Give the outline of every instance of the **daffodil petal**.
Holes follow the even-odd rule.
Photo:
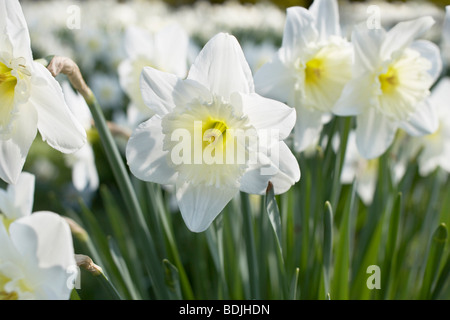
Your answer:
[[[327,40],[331,36],[341,36],[341,30],[339,20],[339,15],[338,4],[336,0],[315,0],[311,6],[309,7],[309,11],[313,16],[315,20],[319,35],[320,40]]]
[[[44,269],[40,271],[42,284],[37,292],[35,292],[36,296],[36,300],[67,300],[70,298],[70,294],[72,290],[73,283],[71,282],[76,280],[79,270],[75,263],[74,264],[66,268],[59,266]]]
[[[53,148],[64,153],[72,153],[80,149],[86,142],[86,131],[71,112],[65,101],[61,87],[46,68],[38,63],[35,63],[35,70],[37,75],[46,81],[45,85],[40,83],[32,85],[30,101],[36,109],[38,114],[38,129],[43,139]]]
[[[373,96],[372,90],[373,90],[372,76],[369,74],[367,74],[362,76],[355,78],[349,81],[345,86],[342,92],[340,97],[333,107],[332,110],[333,113],[340,116],[346,116],[357,115],[363,112],[370,106],[370,102],[368,97]]]
[[[163,150],[163,144],[164,136],[162,132],[161,119],[157,114],[152,118],[138,126],[129,140],[126,150],[126,156],[128,164],[132,173],[141,180],[164,184],[174,184],[177,174],[168,164],[169,153]]]
[[[141,91],[145,104],[154,112],[161,117],[170,112],[178,105],[183,105],[195,98],[201,98],[207,101],[213,99],[207,88],[200,83],[196,81],[188,79],[183,80],[172,74],[160,71],[150,67],[145,67],[141,75]]]
[[[254,93],[246,95],[239,94],[238,96],[243,108],[244,113],[248,116],[250,121],[256,130],[277,130],[279,133],[279,140],[283,140],[287,138],[291,132],[296,122],[296,113],[294,108],[289,107],[285,104],[278,101],[263,97]]]
[[[344,161],[341,172],[340,181],[344,184],[352,184],[355,178],[358,162],[360,155],[357,148],[356,141],[355,131],[353,130],[349,132],[347,140],[347,144],[345,152]]]
[[[425,40],[417,40],[411,44],[410,48],[415,50],[419,52],[421,56],[427,59],[431,63],[432,67],[428,72],[433,79],[433,83],[438,79],[441,74],[443,66],[439,47],[435,44],[429,41]]]
[[[438,117],[435,106],[432,103],[430,99],[425,99],[418,107],[415,113],[411,116],[409,120],[400,122],[400,127],[413,136],[421,136],[431,134],[437,130],[439,126],[439,122]]]
[[[280,194],[285,192],[291,188],[295,183],[299,181],[301,173],[297,160],[285,142],[281,141],[272,145],[269,150],[261,148],[262,152],[258,155],[259,159],[259,163],[251,166],[249,168],[241,179],[240,191],[252,194],[265,194],[269,181],[271,181],[274,187],[275,194]]]
[[[280,57],[283,56],[283,48],[278,53],[274,55],[271,61],[263,65],[255,74],[255,88],[257,93],[269,98],[275,99],[285,103],[287,103],[292,100],[291,94],[292,95],[294,91],[293,87],[295,82],[292,76],[291,77],[292,72],[282,61]]]
[[[58,299],[69,299],[71,288],[66,284],[70,275],[67,271],[75,266],[74,252],[71,232],[67,223],[63,218],[56,214],[51,212],[37,212],[15,221],[11,224],[9,229],[12,241],[15,247],[31,266],[36,265],[34,266],[44,269],[54,268],[52,274],[57,276],[54,277],[48,274],[46,284],[51,287],[56,294]],[[65,277],[60,276],[62,272],[65,272]]]
[[[82,95],[78,92],[74,91],[68,81],[64,81],[61,85],[66,102],[68,106],[72,113],[80,123],[86,130],[92,128],[92,115],[86,102]]]
[[[22,9],[18,0],[9,0],[7,1],[0,1],[0,33],[7,36],[12,46],[12,53],[14,57],[22,57],[26,59],[27,63],[31,63],[33,59],[31,50],[30,39],[28,28]]]
[[[16,183],[24,165],[28,152],[37,134],[37,113],[30,103],[25,103],[20,106],[19,111],[14,120],[12,133],[10,138],[6,140],[0,139],[0,178],[10,184]]]
[[[175,106],[173,99],[173,92],[175,87],[180,80],[176,75],[171,74],[149,67],[145,67],[142,72],[140,83],[141,91],[145,104],[157,114],[162,116],[170,112]]]
[[[188,74],[188,78],[197,81],[206,87],[213,93],[223,97],[225,100],[229,100],[232,93],[236,92],[245,93],[253,93],[255,90],[251,70],[246,60],[243,52],[236,38],[228,34],[220,33],[209,40],[197,57]]]
[[[448,108],[448,98],[450,90],[450,77],[442,77],[436,85],[432,90],[430,98],[430,103],[436,106],[436,111],[438,112],[439,116],[444,117],[448,120],[447,116],[450,112],[450,108]]]
[[[355,26],[351,37],[354,48],[355,63],[354,64],[353,73],[354,77],[360,76],[366,72],[372,72],[377,69],[380,63],[380,49],[386,35],[386,31],[383,29],[368,29],[366,23],[362,23]]]
[[[238,193],[239,189],[229,188],[217,188],[213,186],[193,185],[187,182],[177,184],[176,192],[176,196],[180,211],[187,226],[192,232],[203,232],[209,227],[213,220],[217,217],[232,198]]]
[[[402,50],[409,46],[412,42],[420,36],[424,34],[435,22],[432,17],[427,16],[416,19],[399,23],[387,32],[386,36],[380,49],[380,53],[383,60],[389,59],[394,52],[398,50]]]
[[[278,161],[278,171],[270,180],[274,186],[274,190],[275,194],[280,194],[284,193],[290,189],[294,184],[300,180],[301,173],[299,165],[297,160],[289,148],[284,142],[280,142],[279,147]],[[272,157],[272,161],[277,160]]]
[[[282,46],[285,50],[285,55],[288,60],[296,59],[301,51],[305,49],[309,43],[316,41],[319,35],[317,30],[315,27],[315,20],[312,14],[306,9],[302,7],[291,7],[287,9],[286,22],[283,35]]]
[[[322,112],[301,107],[297,107],[297,119],[294,130],[294,149],[298,152],[304,151],[307,148],[313,144],[318,142],[319,137],[323,126],[323,112]]]
[[[357,183],[357,192],[359,196],[364,203],[364,204],[369,205],[372,203],[376,187],[376,183],[377,179],[376,175],[371,177],[367,177],[366,179],[360,180]]]
[[[240,191],[251,194],[256,194],[263,195],[266,191],[269,182],[272,177],[279,169],[273,166],[270,160],[267,156],[263,154],[259,154],[258,157],[264,159],[264,164],[266,165],[256,164],[250,165],[246,172],[242,177],[240,183]],[[271,174],[262,174],[265,172],[269,173]]]
[[[379,157],[386,151],[393,141],[397,130],[397,125],[386,117],[378,113],[372,107],[365,112],[357,116],[356,141],[361,156],[367,159],[371,159]]]
[[[0,211],[9,219],[17,219],[31,214],[34,201],[35,180],[35,176],[31,174],[26,172],[22,172],[17,180],[17,183],[13,185],[9,185],[6,191],[4,190],[0,190]]]
[[[79,159],[74,165],[72,171],[72,180],[75,188],[79,191],[83,191],[87,189],[92,190],[96,190],[99,185],[99,179],[98,174],[95,163],[95,157],[92,148],[90,144],[85,144],[81,149],[73,155]]]
[[[9,234],[7,227],[3,224],[1,220],[0,221],[0,242],[2,245],[0,252],[0,261],[11,261],[18,257],[17,251],[14,247],[14,245]]]
[[[11,238],[19,252],[24,256],[35,256],[39,262],[39,267],[44,268],[55,266],[59,266],[68,267],[75,264],[72,239],[70,229],[66,221],[59,215],[55,213],[44,211],[36,212],[30,215],[17,220],[10,225],[10,230]]]

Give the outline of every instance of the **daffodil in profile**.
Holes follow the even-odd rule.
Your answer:
[[[331,119],[330,114],[334,105],[339,98],[345,85],[351,78],[353,52],[351,44],[341,35],[337,0],[315,0],[308,10],[301,7],[288,7],[284,32],[281,47],[273,57],[271,61],[261,67],[255,74],[255,80],[256,92],[264,96],[281,101],[297,110],[297,120],[294,131],[296,151],[303,151],[318,141],[323,124]]]
[[[0,7],[0,163],[0,178],[9,183],[16,182],[25,162],[30,147],[36,136],[38,131],[43,139],[52,147],[64,153],[71,153],[82,147],[86,140],[86,134],[83,128],[75,119],[66,104],[60,85],[44,66],[33,60],[28,29],[20,4],[17,0],[0,0]]]
[[[6,190],[0,189],[0,300],[49,299],[68,299],[73,285],[70,280],[77,272],[74,256],[74,252],[71,233],[67,222],[56,213],[42,211],[33,213],[35,182],[35,176],[23,171],[19,176],[16,184],[8,186]]]
[[[430,93],[430,88],[439,76],[442,69],[442,64],[438,47],[430,41],[424,40],[415,40],[422,35],[435,23],[431,17],[423,17],[418,19],[401,22],[388,31],[381,29],[369,29],[366,24],[357,25],[352,34],[352,40],[355,50],[355,63],[353,69],[353,78],[345,87],[341,97],[333,109],[333,113],[344,116],[356,116],[357,120],[356,135],[356,141],[359,151],[364,158],[371,159],[382,155],[393,142],[397,129],[401,128],[411,135],[418,136],[433,133],[437,128],[437,117],[434,109],[427,100]]]
[[[283,141],[290,133],[296,121],[295,110],[278,101],[262,97],[255,93],[251,71],[237,39],[229,34],[219,33],[208,42],[199,54],[189,71],[186,79],[148,67],[144,69],[141,78],[141,88],[145,104],[154,111],[155,115],[136,129],[129,140],[126,151],[127,160],[132,173],[141,180],[175,185],[178,206],[188,228],[196,233],[204,231],[232,198],[240,191],[253,194],[263,194],[271,180],[277,194],[285,192],[301,177],[297,160]]]
[[[22,217],[11,223],[8,227],[0,221],[0,300],[68,300],[74,283],[70,279],[77,275],[77,271],[71,234],[70,229],[66,221],[56,213],[48,212],[37,212],[30,215]]]

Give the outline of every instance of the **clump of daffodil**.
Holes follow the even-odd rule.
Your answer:
[[[337,1],[315,0],[308,10],[301,7],[291,7],[287,9],[287,17],[281,47],[269,62],[259,69],[255,76],[256,91],[260,94],[286,103],[297,110],[297,122],[294,130],[296,151],[303,151],[313,144],[317,143],[324,123],[331,119],[330,114],[334,105],[339,98],[345,85],[351,78],[351,72],[353,53],[352,46],[341,34]]]
[[[433,25],[434,21],[431,17],[423,17],[418,19],[399,23],[387,32],[383,29],[371,29],[365,24],[357,25],[352,34],[352,40],[355,50],[355,63],[353,69],[353,79],[345,86],[342,96],[333,109],[334,113],[344,116],[356,115],[357,119],[356,138],[358,149],[362,156],[369,159],[375,158],[383,154],[392,143],[398,128],[402,128],[411,135],[418,136],[434,132],[437,128],[437,119],[435,110],[426,100],[430,93],[430,88],[439,76],[442,68],[439,49],[435,44],[425,40],[415,40]]]
[[[276,193],[286,192],[301,176],[297,160],[283,141],[290,133],[295,123],[295,110],[280,102],[263,97],[255,93],[251,71],[237,40],[231,35],[220,33],[211,39],[202,50],[190,69],[186,79],[148,67],[142,72],[141,87],[144,101],[156,114],[137,128],[128,143],[126,151],[127,160],[133,174],[142,180],[175,185],[178,205],[185,222],[190,230],[197,232],[204,231],[232,198],[240,191],[255,194],[263,194],[271,180]]]
[[[64,153],[71,153],[82,147],[86,140],[86,134],[83,128],[75,119],[66,104],[59,84],[44,66],[33,60],[28,29],[20,4],[17,0],[0,0],[0,138],[0,178],[9,183],[16,182],[25,162],[30,147],[38,131],[43,139],[52,147]]]

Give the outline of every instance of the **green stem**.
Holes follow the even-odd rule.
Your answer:
[[[336,210],[338,205],[338,200],[340,195],[341,189],[340,178],[346,152],[349,132],[350,132],[352,123],[352,117],[348,117],[343,120],[339,129],[340,137],[340,144],[338,153],[336,159],[332,184],[331,199],[331,204],[335,207],[332,209]]]
[[[259,299],[259,273],[258,269],[256,249],[255,245],[252,218],[252,214],[248,194],[241,192],[241,202],[243,214],[244,232],[244,236],[246,244],[248,265],[249,276],[250,280],[250,285],[251,299]]]
[[[330,275],[332,256],[333,234],[333,213],[331,204],[327,201],[325,204],[325,211],[323,219],[324,221],[323,225],[324,227],[323,236],[324,234],[323,241],[323,257],[324,279],[324,286],[326,298],[330,296]]]
[[[156,192],[153,185],[147,183],[147,188],[149,192],[150,200],[153,207],[153,212],[159,212],[164,231],[169,245],[170,250],[173,256],[175,266],[178,270],[179,275],[181,284],[181,288],[186,299],[193,300],[194,296],[188,277],[181,261],[180,255],[177,246],[175,238],[170,224],[168,220],[168,215],[162,201],[161,193]]]
[[[152,236],[148,228],[141,208],[137,197],[132,185],[129,175],[113,137],[109,130],[101,108],[93,93],[86,100],[91,112],[105,152],[118,186],[126,204],[127,208],[134,218],[137,219],[140,230],[146,241],[149,252],[150,259],[147,266],[152,276],[152,280],[155,287],[155,296],[162,298],[167,298],[167,294],[164,282],[164,274],[162,269],[161,262],[157,255]]]

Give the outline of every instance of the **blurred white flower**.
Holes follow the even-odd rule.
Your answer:
[[[432,26],[434,22],[431,17],[423,17],[418,19],[399,23],[388,32],[383,29],[369,29],[365,23],[356,26],[352,36],[352,40],[355,50],[355,64],[353,70],[353,78],[345,87],[340,99],[333,109],[334,113],[344,116],[357,115],[356,140],[358,149],[362,156],[369,159],[377,157],[384,153],[392,143],[396,132],[398,128],[404,128],[409,134],[417,136],[433,132],[437,129],[436,115],[434,110],[426,101],[431,85],[436,81],[442,69],[439,48],[431,42],[424,40],[415,40]]]
[[[340,1],[341,25],[344,34],[350,37],[355,25],[365,22],[369,27],[376,28],[382,25],[387,31],[400,22],[411,20],[426,16],[430,16],[437,20],[442,19],[442,9],[431,1],[396,1],[374,0],[362,1],[364,2],[354,1]],[[427,40],[436,41],[441,38],[440,29],[437,25],[428,31],[426,35]]]
[[[81,148],[86,140],[86,133],[71,113],[65,102],[60,85],[43,65],[33,61],[28,28],[18,0],[0,0],[0,7],[0,60],[0,178],[9,183],[16,182],[25,162],[29,149],[39,129],[42,138],[52,147],[64,153],[71,153]]]
[[[412,150],[420,151],[417,159],[419,167],[419,172],[421,176],[426,176],[433,172],[438,166],[450,173],[450,78],[446,77],[446,78],[441,79],[433,90],[429,100],[430,104],[436,108],[438,117],[438,129],[432,134],[419,137],[411,137],[409,144],[409,148]]]
[[[131,104],[124,110],[117,110],[113,115],[113,121],[118,125],[123,128],[128,129],[131,131],[135,129],[139,124],[148,119],[148,117],[144,116],[135,105]]]
[[[118,78],[114,75],[110,74],[106,74],[99,72],[95,72],[91,77],[89,82],[90,86],[96,97],[100,105],[104,109],[115,109],[123,107],[123,92],[120,85]]]
[[[178,25],[170,25],[153,34],[144,29],[134,26],[128,27],[125,34],[124,43],[127,59],[120,63],[118,70],[120,83],[122,88],[127,94],[131,101],[141,112],[147,116],[153,115],[150,109],[145,105],[139,87],[140,76],[144,67],[150,66],[163,71],[173,73],[180,77],[185,77],[187,72],[189,38],[185,31]]]
[[[128,143],[126,153],[128,163],[133,174],[141,180],[176,185],[176,196],[181,213],[188,228],[195,232],[204,231],[227,204],[239,191],[255,194],[264,194],[270,179],[277,193],[285,192],[301,177],[297,160],[283,141],[289,134],[295,122],[295,110],[277,101],[265,98],[255,93],[251,71],[237,40],[232,36],[221,33],[212,38],[202,50],[189,71],[187,79],[183,80],[177,76],[148,67],[142,72],[141,87],[144,101],[157,114],[137,127]],[[237,139],[238,131],[253,134],[246,142]]]
[[[373,202],[373,198],[376,188],[380,160],[379,158],[367,159],[362,156],[358,150],[356,142],[356,133],[353,129],[349,134],[347,143],[347,147],[340,179],[342,184],[351,184],[356,181],[356,191],[364,204],[369,205]],[[405,174],[408,163],[411,159],[413,154],[408,145],[404,143],[403,136],[399,135],[397,140],[390,151],[389,164],[389,170],[393,184],[398,184]]]
[[[271,60],[272,56],[276,53],[277,49],[272,43],[266,41],[260,44],[255,44],[251,42],[245,42],[242,46],[245,56],[253,73],[255,73],[259,69],[265,64]]]
[[[12,222],[22,217],[30,215],[32,211],[34,200],[35,180],[35,176],[26,172],[22,172],[19,177],[15,185],[9,184],[6,190],[0,189],[0,225],[2,221],[7,229]]]
[[[259,69],[255,76],[256,91],[260,94],[286,103],[297,110],[297,122],[294,130],[295,138],[294,148],[298,151],[303,151],[312,144],[317,142],[324,123],[330,120],[330,111],[339,97],[344,86],[351,78],[352,57],[353,53],[351,44],[341,36],[337,1],[315,0],[309,10],[299,7],[292,7],[287,9],[287,16],[282,45],[280,49],[270,62]]]
[[[73,284],[70,280],[77,272],[71,233],[67,222],[57,214],[49,212],[37,212],[18,219],[11,223],[8,228],[0,222],[0,300],[65,300],[69,299]]]
[[[98,189],[99,183],[98,173],[96,168],[94,152],[90,143],[86,143],[81,149],[70,155],[66,155],[66,162],[72,169],[72,181],[75,188],[79,191],[94,191]],[[81,94],[77,93],[73,90],[68,82],[63,82],[62,87],[66,102],[75,116],[87,131],[92,130],[92,116],[88,106]]]

